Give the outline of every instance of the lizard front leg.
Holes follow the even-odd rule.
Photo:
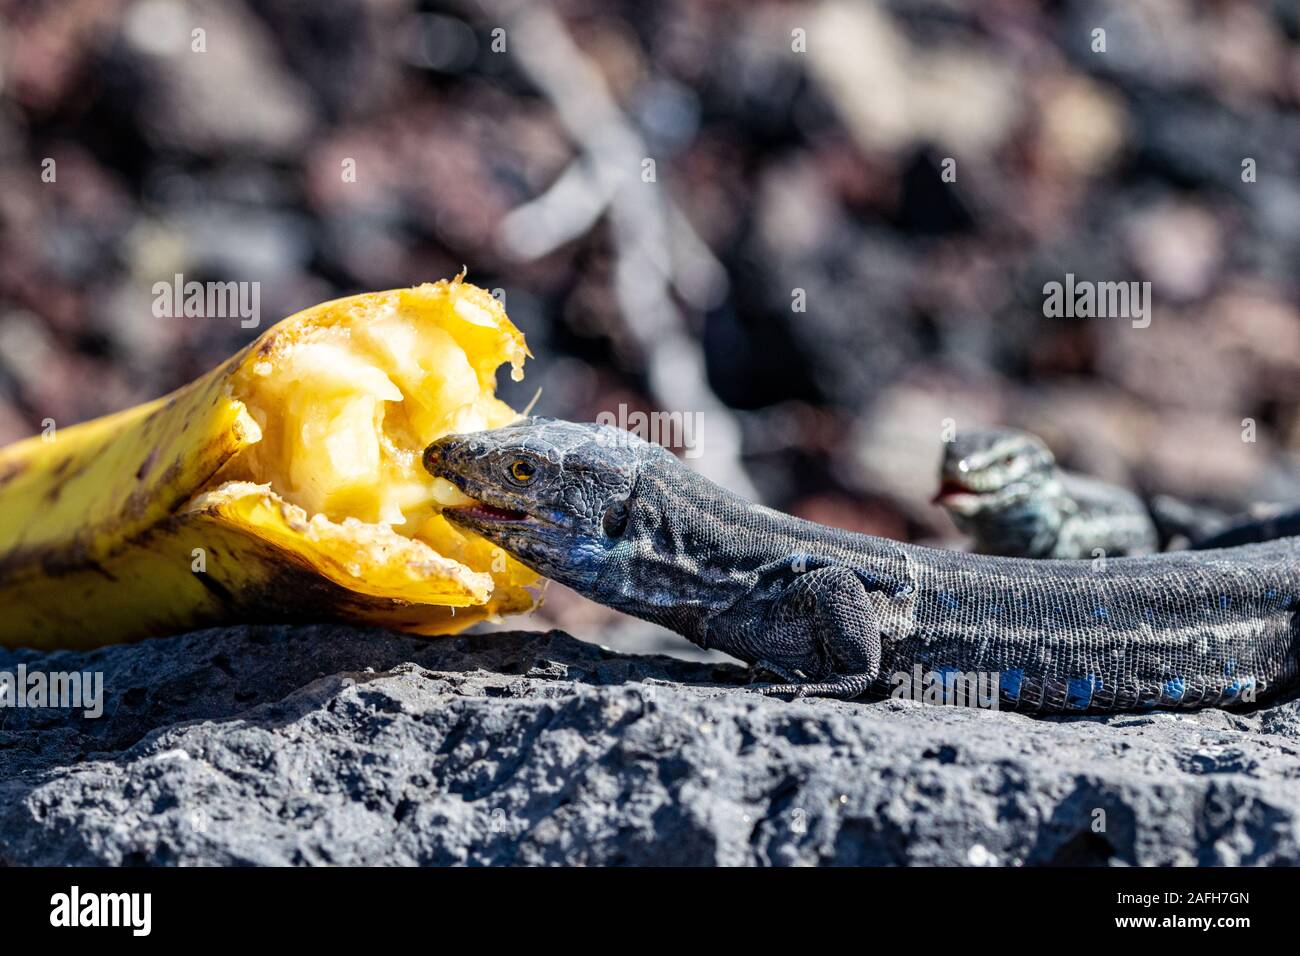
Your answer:
[[[711,642],[721,650],[730,650],[777,674],[798,674],[803,681],[754,687],[757,692],[768,695],[857,697],[877,679],[881,656],[880,629],[867,592],[857,574],[844,566],[829,566],[802,573],[769,601],[749,603],[717,622]]]

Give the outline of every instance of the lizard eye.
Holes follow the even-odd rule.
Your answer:
[[[536,468],[533,463],[525,459],[516,459],[510,466],[509,470],[512,478],[520,484],[528,484],[533,480],[536,474]]]

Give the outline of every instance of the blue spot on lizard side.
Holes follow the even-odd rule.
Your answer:
[[[1177,702],[1181,700],[1185,693],[1186,689],[1186,684],[1183,678],[1178,677],[1167,680],[1164,685],[1162,692],[1162,696],[1171,702]]]
[[[1012,669],[1000,672],[999,679],[999,691],[1010,700],[1019,700],[1024,674],[1023,669]]]
[[[1101,690],[1103,679],[1091,673],[1082,678],[1072,678],[1067,681],[1066,707],[1081,710],[1086,709],[1089,705],[1096,690]]]

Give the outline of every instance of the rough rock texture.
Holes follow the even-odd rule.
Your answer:
[[[780,702],[747,693],[741,667],[610,652],[557,632],[495,634],[425,641],[379,631],[329,626],[232,628],[81,653],[0,652],[0,669],[102,670],[106,689],[105,715],[94,721],[62,710],[0,710],[0,862],[11,864],[585,864],[1046,863],[1300,863],[1300,702],[1245,714],[1213,712],[1051,720],[912,703]]]

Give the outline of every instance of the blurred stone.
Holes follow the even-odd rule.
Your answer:
[[[132,5],[122,28],[125,40],[158,79],[150,87],[150,102],[141,118],[143,127],[160,147],[174,146],[193,151],[236,150],[275,155],[293,155],[312,124],[313,108],[309,95],[294,77],[281,68],[273,44],[260,23],[240,4],[195,0],[141,0]]]
[[[1151,280],[1154,295],[1163,301],[1183,302],[1195,300],[1206,294],[1216,280],[1224,256],[1222,228],[1209,209],[1185,202],[1170,202],[1161,204],[1138,215],[1129,226],[1127,237],[1131,256],[1142,280]]]
[[[1248,5],[1226,5],[1215,12],[1214,23],[1202,30],[1211,49],[1216,85],[1230,97],[1267,97],[1279,95],[1285,87],[1286,52],[1290,46],[1277,31],[1267,8]]]
[[[1190,413],[1177,414],[1165,409],[1147,435],[1144,466],[1154,487],[1188,497],[1206,495],[1223,502],[1260,500],[1256,491],[1277,450],[1267,438],[1251,443],[1243,441],[1243,429],[1240,420],[1224,416]]]
[[[988,154],[1002,144],[1021,112],[1014,70],[971,37],[961,46],[923,48],[911,42],[882,8],[849,0],[821,0],[809,20],[807,57],[812,74],[827,90],[850,129],[864,149],[904,151],[922,143],[935,143],[949,155]]]
[[[1099,354],[1098,368],[1108,377],[1156,407],[1189,407],[1231,416],[1246,405],[1246,399],[1253,386],[1250,368],[1245,364],[1225,363],[1217,346],[1226,345],[1223,327],[1207,320],[1203,314],[1163,309],[1157,305],[1152,313],[1150,328],[1134,328],[1127,319],[1089,319],[1094,326]]]
[[[1065,177],[1092,177],[1108,170],[1116,161],[1128,134],[1126,110],[1122,98],[1087,78],[1068,74],[1051,76],[1034,82],[1033,91],[1039,103],[1040,128],[1038,136],[1038,147],[1042,160]]]

